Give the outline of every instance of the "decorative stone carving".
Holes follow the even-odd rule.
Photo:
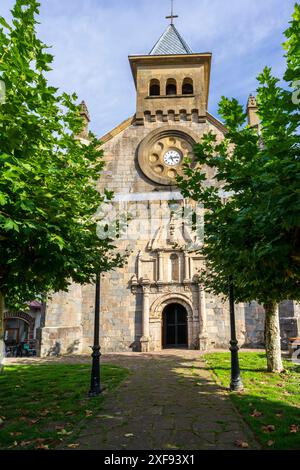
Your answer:
[[[178,126],[172,126],[168,125],[153,131],[144,139],[140,145],[138,153],[138,159],[139,165],[144,174],[153,181],[163,185],[176,185],[176,177],[183,174],[182,165],[185,158],[188,157],[193,159],[193,148],[198,140],[198,137],[190,130],[186,133]]]
[[[138,268],[137,279],[141,280],[142,279],[149,279],[149,282],[155,282],[156,280],[157,274],[156,276],[157,268],[157,260],[156,256],[150,257],[152,258],[146,257],[142,257],[141,253],[139,252],[137,259]]]
[[[194,234],[193,236],[188,226],[184,224],[181,218],[176,219],[176,214],[172,213],[169,216],[169,221],[163,220],[160,226],[156,231],[154,237],[149,242],[147,247],[149,251],[155,252],[160,251],[186,251],[190,253],[200,248],[200,243],[196,244],[195,241],[196,239]],[[189,271],[189,267],[187,264],[186,271],[186,276],[190,279]],[[190,251],[190,245],[194,244],[194,250]]]
[[[137,291],[138,283],[136,274],[134,274],[131,279],[131,291],[134,295]]]

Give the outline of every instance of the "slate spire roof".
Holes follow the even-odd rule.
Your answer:
[[[175,24],[170,24],[166,30],[162,35],[148,55],[162,55],[183,54],[192,54],[193,52],[184,40],[174,25]]]

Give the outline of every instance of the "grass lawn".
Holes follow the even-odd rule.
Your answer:
[[[0,374],[0,449],[52,449],[66,441],[71,448],[76,448],[76,437],[81,426],[86,424],[88,420],[93,418],[101,410],[104,396],[90,399],[86,397],[89,389],[91,366],[82,364],[72,365],[50,364],[52,365],[14,365],[5,367],[4,373]],[[107,388],[108,392],[116,387],[127,377],[128,373],[126,369],[111,365],[103,365],[101,369],[102,373],[102,382]]]
[[[245,390],[241,393],[231,393],[230,396],[240,413],[251,428],[261,444],[262,448],[271,449],[300,450],[300,367],[288,361],[283,361],[286,371],[278,375],[266,372],[266,358],[264,353],[244,353],[239,353],[241,374]],[[223,386],[228,387],[230,382],[230,353],[213,353],[205,355],[208,368],[213,371]]]

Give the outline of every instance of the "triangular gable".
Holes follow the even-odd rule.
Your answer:
[[[172,23],[163,34],[148,55],[163,55],[184,54],[192,54],[193,52],[184,40],[176,28]]]

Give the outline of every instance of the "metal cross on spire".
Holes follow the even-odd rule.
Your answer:
[[[174,15],[174,0],[171,0],[171,15],[166,17],[166,19],[170,19],[170,21],[171,19],[170,24],[173,24],[173,20],[176,18],[178,18],[178,15]]]

